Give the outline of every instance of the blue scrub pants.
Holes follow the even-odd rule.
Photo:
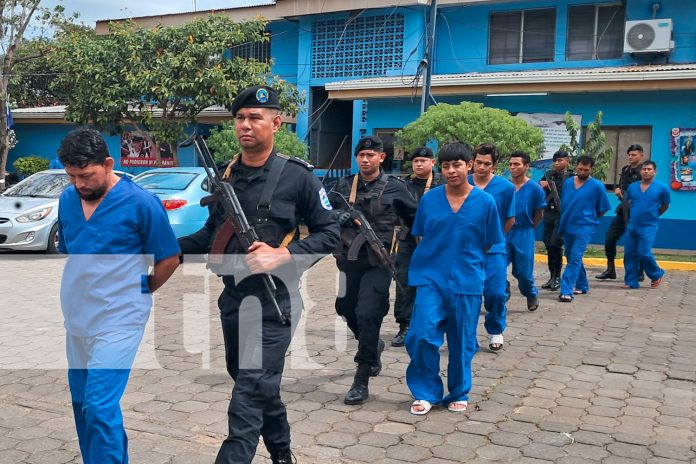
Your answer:
[[[476,334],[481,303],[481,295],[467,295],[444,292],[436,286],[418,286],[412,315],[410,328],[405,341],[406,348],[411,360],[406,372],[407,384],[414,398],[418,400],[425,400],[433,404],[448,404],[454,401],[468,400],[468,394],[471,389],[472,379],[471,363],[478,348]],[[445,332],[447,336],[449,357],[447,380],[449,394],[444,398],[443,383],[440,374],[440,348],[444,342]]]
[[[563,238],[565,245],[565,251],[567,260],[567,264],[562,276],[560,294],[563,295],[573,295],[575,289],[584,292],[589,292],[590,289],[583,263],[583,255],[589,243],[591,234],[565,234]]]
[[[507,236],[507,254],[508,264],[512,263],[512,274],[518,281],[518,287],[521,294],[529,299],[537,296],[538,292],[535,286],[534,274],[534,229],[530,227],[525,227],[513,226]]]
[[[84,464],[128,464],[127,439],[119,402],[126,388],[132,364],[143,334],[143,330],[125,330],[120,332],[103,333],[96,336],[83,337],[67,334],[68,379],[79,444]]]
[[[658,265],[652,253],[652,248],[655,238],[657,230],[644,232],[640,232],[633,230],[628,230],[624,236],[624,260],[625,276],[624,281],[626,285],[632,288],[639,288],[639,277],[641,266],[649,278],[653,281],[658,279],[664,275],[664,272]]]
[[[486,311],[484,326],[488,334],[493,335],[502,334],[506,327],[506,310],[507,260],[506,253],[487,253],[485,263],[485,277],[483,298]]]

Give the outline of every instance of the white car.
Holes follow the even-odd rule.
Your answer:
[[[50,254],[58,253],[58,236],[57,231],[58,203],[60,195],[70,184],[69,178],[64,169],[53,169],[39,172],[32,175],[13,186],[0,195],[0,250],[43,250]],[[133,177],[131,174],[115,171],[116,175]]]

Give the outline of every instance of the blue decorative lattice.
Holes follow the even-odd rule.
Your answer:
[[[312,28],[312,78],[320,78],[370,77],[386,75],[388,70],[400,70],[403,64],[404,18],[401,13],[391,15],[381,15],[342,20],[327,20],[314,22]]]
[[[367,123],[368,100],[362,100],[361,103],[361,127],[365,128]]]

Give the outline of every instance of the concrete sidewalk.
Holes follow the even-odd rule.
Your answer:
[[[342,399],[352,380],[356,345],[333,310],[336,276],[333,260],[327,257],[311,270],[305,287],[309,307],[297,331],[284,377],[283,392],[291,423],[294,451],[300,463],[442,464],[467,463],[672,463],[696,462],[696,279],[694,273],[671,271],[658,289],[622,290],[619,282],[591,282],[592,291],[569,304],[558,303],[556,292],[542,292],[540,309],[530,313],[514,282],[503,351],[489,352],[483,327],[478,331],[481,348],[474,361],[474,384],[468,413],[456,415],[438,407],[426,416],[413,416],[407,411],[412,400],[404,381],[408,357],[404,349],[387,346],[382,373],[370,382],[370,400],[362,406],[344,406]],[[224,368],[224,352],[215,300],[222,286],[201,268],[194,272],[179,270],[157,297],[151,327],[122,403],[130,440],[130,462],[152,464],[212,463],[227,429],[226,414],[232,383]],[[61,260],[9,258],[0,267],[0,346],[0,463],[79,463],[79,456],[64,369],[58,364],[63,357],[62,330],[55,317]],[[398,330],[390,313],[385,320],[382,336],[388,341]],[[255,463],[270,462],[261,443]],[[537,283],[548,279],[543,266],[538,266]],[[442,367],[446,366],[447,350],[442,351]]]

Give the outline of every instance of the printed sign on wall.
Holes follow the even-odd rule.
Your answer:
[[[670,185],[673,190],[692,191],[696,190],[696,182],[694,178],[694,170],[696,170],[696,128],[673,128],[671,132],[671,161],[670,165],[671,177]]]
[[[124,131],[121,135],[121,157],[120,164],[124,167],[173,167],[177,166],[175,154],[175,148],[172,144],[166,143],[156,143],[147,132],[128,132]]]

